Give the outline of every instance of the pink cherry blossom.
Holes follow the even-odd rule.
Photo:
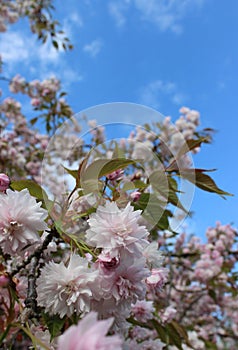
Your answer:
[[[86,233],[86,239],[88,244],[94,247],[105,249],[107,251],[118,251],[121,247],[133,253],[143,250],[141,248],[149,243],[145,239],[149,233],[145,227],[138,224],[141,212],[140,210],[134,211],[134,208],[129,204],[124,208],[120,210],[115,202],[107,202],[105,206],[98,206],[96,213],[93,213],[88,221],[90,227]]]
[[[142,300],[138,300],[133,306],[132,304],[132,313],[137,320],[142,322],[146,322],[148,320],[153,318],[153,313],[155,310],[154,306],[153,305],[153,301]]]
[[[24,247],[26,246],[41,241],[37,231],[42,231],[46,229],[47,225],[44,221],[48,215],[46,210],[41,207],[41,202],[37,203],[34,197],[32,197],[27,189],[25,189],[19,192],[8,189],[5,195],[1,195],[0,208],[0,245],[5,253],[16,255],[14,254],[23,255],[24,253]]]
[[[95,281],[98,274],[98,271],[89,268],[87,260],[75,254],[71,255],[71,256],[67,266],[61,261],[59,264],[51,261],[41,269],[41,274],[37,281],[37,301],[39,306],[45,307],[45,310],[51,314],[59,314],[62,319],[65,315],[70,316],[75,312],[78,314],[84,312],[89,312],[90,308],[90,300],[92,296],[92,285]]]
[[[102,317],[115,316],[116,326],[122,329],[126,327],[125,320],[129,316],[132,303],[136,303],[137,300],[144,300],[146,293],[146,285],[145,280],[149,275],[149,271],[146,267],[146,261],[144,257],[139,258],[127,253],[126,251],[122,251],[119,259],[112,258],[111,261],[106,261],[107,257],[101,257],[97,264],[98,264],[99,275],[94,290],[94,300],[92,306],[93,310],[98,311]]]
[[[97,313],[92,311],[88,314],[81,320],[79,322],[77,326],[72,326],[65,332],[59,337],[57,350],[122,350],[122,341],[118,335],[106,336],[113,322],[113,317],[106,320],[97,320]]]
[[[168,278],[168,270],[165,268],[161,268],[157,269],[152,269],[151,274],[151,276],[147,277],[146,281],[148,286],[153,290],[161,290]]]

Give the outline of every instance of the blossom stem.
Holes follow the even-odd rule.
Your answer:
[[[38,311],[37,310],[36,297],[37,297],[36,288],[36,278],[37,276],[36,272],[39,260],[38,258],[34,256],[32,259],[29,273],[28,278],[27,299],[26,297],[25,303],[26,307],[30,309],[34,312]]]
[[[36,249],[36,251],[32,254],[21,264],[14,270],[12,272],[10,275],[11,278],[16,275],[19,271],[27,266],[31,261],[33,257],[35,257],[39,260],[43,252],[47,247],[50,242],[51,242],[52,238],[58,236],[58,232],[55,227],[50,231],[46,231],[49,232],[43,243],[40,247]]]

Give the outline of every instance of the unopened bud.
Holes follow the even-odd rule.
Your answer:
[[[4,173],[0,173],[0,190],[1,192],[5,192],[8,187],[9,187],[10,181],[9,177],[5,174]]]

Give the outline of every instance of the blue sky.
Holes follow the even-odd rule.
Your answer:
[[[224,200],[218,196],[196,190],[191,210],[196,212],[191,226],[198,234],[202,234],[207,226],[213,225],[217,219],[225,223],[234,222],[238,227],[237,216],[238,211],[237,156],[237,147],[236,143],[238,123],[237,91],[238,73],[237,65],[238,59],[238,20],[238,2],[234,0],[227,2],[219,0],[90,0],[69,0],[64,2],[55,0],[56,14],[75,47],[72,52],[57,52],[47,45],[42,46],[31,36],[24,22],[14,25],[0,40],[0,51],[7,63],[4,72],[9,77],[19,72],[28,79],[45,78],[54,75],[62,80],[63,86],[68,93],[68,100],[76,113],[95,105],[118,101],[140,103],[156,109],[164,115],[170,115],[174,121],[179,115],[178,109],[184,105],[200,111],[202,127],[211,127],[217,130],[213,144],[204,147],[201,153],[194,158],[196,167],[219,169],[212,175],[219,186],[226,191],[234,193],[235,197]],[[101,116],[98,123],[118,121]],[[26,114],[31,114],[29,106],[24,105]],[[144,122],[138,119],[128,121],[133,123]]]

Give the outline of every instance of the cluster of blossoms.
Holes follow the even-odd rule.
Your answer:
[[[120,147],[128,154],[130,158],[143,161],[144,166],[146,162],[146,167],[145,172],[150,175],[158,166],[158,158],[161,160],[160,169],[172,163],[172,161],[176,162],[177,168],[190,168],[192,163],[191,158],[185,151],[182,157],[179,153],[182,147],[186,147],[186,142],[189,140],[195,140],[202,136],[208,143],[211,139],[212,130],[208,130],[198,131],[198,127],[200,123],[200,115],[198,111],[190,109],[187,107],[182,107],[180,110],[180,117],[173,123],[170,116],[166,117],[161,121],[152,123],[152,125],[138,126],[132,131],[127,139],[120,139]],[[200,149],[199,145],[191,150],[192,154],[198,153]],[[103,130],[99,130],[100,134],[100,139],[104,139]],[[188,146],[186,151],[189,151]]]
[[[79,330],[84,334],[84,325],[89,325],[88,320],[94,320],[95,330],[99,329],[100,340],[96,338],[90,340],[85,336],[85,340],[80,339],[77,349],[85,349],[81,344],[93,342],[91,349],[103,349],[109,346],[109,340],[102,340],[113,322],[113,330],[129,336],[130,323],[125,320],[132,314],[136,320],[144,322],[153,318],[154,307],[153,300],[149,301],[145,300],[147,294],[151,295],[162,288],[166,280],[166,269],[161,268],[162,258],[155,243],[149,244],[147,239],[149,234],[145,226],[139,224],[140,211],[136,210],[129,204],[124,208],[119,208],[115,202],[107,202],[98,207],[96,212],[92,214],[88,220],[88,228],[85,233],[85,241],[97,254],[80,256],[77,252],[72,253],[63,247],[63,261],[59,262],[51,260],[40,270],[40,275],[36,282],[37,305],[43,308],[45,312],[52,316],[57,315],[61,318],[70,317],[74,315],[82,316],[87,315],[79,324]],[[46,219],[47,211],[41,207],[26,189],[19,192],[15,192],[7,188],[10,179],[1,173],[2,190],[0,206],[0,246],[4,254],[14,256],[19,264],[19,259],[29,255],[41,241],[39,233],[47,229]],[[76,332],[76,326],[73,326],[59,338],[59,350],[68,344],[64,349],[70,349],[75,339],[71,340],[70,335]],[[18,284],[19,296],[23,303],[26,298],[26,289],[21,290],[20,285],[25,279],[25,275],[18,275]],[[116,346],[121,349],[122,340],[116,335],[109,339]],[[6,287],[10,287],[8,277],[1,278],[1,286],[4,287],[2,299],[5,294]],[[97,312],[99,318],[107,320],[96,322],[96,313],[87,314],[92,310]],[[8,312],[10,307],[8,301],[6,309]],[[97,347],[98,341],[104,345]],[[90,325],[89,335],[93,330]],[[15,316],[19,315],[16,309]],[[134,343],[136,338],[134,334]]]
[[[44,43],[45,43],[49,35],[51,37],[54,47],[58,48],[59,44],[57,39],[60,39],[61,44],[64,49],[72,49],[72,46],[69,42],[69,38],[62,36],[63,32],[58,29],[59,24],[53,17],[51,12],[52,8],[52,0],[17,0],[13,1],[9,0],[1,0],[0,9],[0,32],[4,32],[7,31],[7,26],[16,22],[21,18],[27,17],[29,21],[31,31]]]
[[[230,348],[235,348],[237,334],[237,307],[235,306],[237,287],[235,275],[237,258],[238,254],[237,247],[237,231],[229,225],[223,225],[218,221],[215,227],[208,228],[206,233],[207,239],[207,243],[203,243],[196,237],[192,237],[187,240],[184,233],[177,238],[174,251],[169,253],[167,258],[170,263],[170,268],[171,278],[169,286],[161,294],[161,299],[164,298],[165,304],[168,297],[170,301],[169,306],[172,319],[176,320],[186,327],[196,332],[198,340],[195,349],[207,349],[216,344],[216,349],[225,349],[229,344]]]
[[[21,103],[16,100],[12,97],[7,97],[2,101],[0,109],[1,116],[0,125],[1,136],[0,143],[0,171],[10,168],[10,175],[17,179],[29,177],[40,183],[40,173],[43,156],[49,142],[49,132],[54,132],[64,118],[68,118],[72,115],[72,111],[66,102],[63,97],[65,93],[60,91],[60,84],[57,79],[52,78],[41,81],[36,80],[28,83],[19,74],[10,81],[10,91],[13,93],[22,93],[27,95],[31,99],[31,103],[34,107],[34,111],[39,114],[29,122],[23,114]],[[32,128],[33,124],[37,123],[40,118],[45,118],[47,132],[45,135],[40,133]],[[71,150],[73,147],[72,143],[73,141],[72,137],[67,137],[67,132],[63,141],[61,138],[60,146],[62,151],[62,144],[68,144]],[[55,184],[55,182],[51,177],[51,172],[49,169],[48,184]],[[9,167],[14,157],[14,167]],[[68,151],[65,158],[69,159]],[[61,159],[64,157],[61,151]],[[69,145],[69,139],[71,142]]]
[[[12,98],[7,98],[2,102],[1,109],[1,114],[3,118],[1,120],[1,128],[0,151],[0,164],[1,162],[0,170],[3,171],[9,168],[10,175],[17,179],[24,178],[27,176],[39,180],[41,161],[45,149],[48,143],[49,137],[48,135],[43,135],[30,129],[25,117],[24,116],[21,111],[21,104]],[[14,159],[14,166],[11,170],[12,159]]]
[[[131,326],[126,320],[132,313],[138,321],[144,321],[153,318],[153,302],[145,300],[146,294],[162,288],[166,280],[166,270],[160,266],[162,260],[160,253],[155,245],[150,246],[147,238],[149,234],[146,228],[138,223],[140,216],[140,211],[134,211],[130,203],[124,208],[119,208],[115,202],[107,202],[99,207],[95,213],[91,215],[88,221],[89,227],[86,231],[85,239],[88,245],[97,251],[97,259],[88,256],[84,258],[76,254],[68,255],[66,265],[62,262],[58,263],[50,261],[42,270],[37,283],[38,305],[43,307],[51,315],[58,314],[62,319],[66,314],[69,318],[72,314],[83,315],[91,310],[96,311],[100,318],[114,317],[113,329],[125,334]],[[155,260],[155,266],[151,262]]]
[[[0,32],[5,32],[7,29],[7,24],[10,23],[10,24],[14,23],[18,20],[17,5],[17,4],[10,1],[3,1],[1,2],[0,13]]]
[[[64,117],[69,118],[72,116],[72,110],[66,102],[64,98],[65,93],[60,91],[60,84],[59,80],[54,77],[42,81],[36,80],[32,81],[28,83],[25,79],[18,74],[13,78],[10,82],[9,88],[11,92],[16,94],[20,92],[30,97],[31,101],[31,105],[33,106],[35,111],[41,111],[44,118],[46,118],[46,123],[49,132],[53,128],[54,132]],[[31,122],[31,124],[36,123],[35,117]]]
[[[180,110],[181,116],[176,120],[174,126],[171,122],[171,117],[166,117],[163,122],[161,126],[162,131],[160,136],[166,146],[164,148],[165,153],[168,157],[170,152],[176,158],[180,151],[182,146],[183,146],[185,141],[193,139],[197,131],[197,127],[199,126],[200,122],[200,115],[198,111],[189,109],[188,107],[182,107]],[[184,155],[183,159],[179,159],[179,165],[183,167],[188,167],[191,165],[191,161],[187,155]],[[199,151],[199,146],[192,151],[195,153]]]
[[[178,235],[170,228],[171,206],[184,210],[178,195],[180,190],[178,177],[184,177],[191,181],[191,170],[196,174],[196,169],[192,169],[188,152],[197,153],[202,143],[209,141],[209,132],[198,130],[200,116],[197,111],[182,107],[177,121],[173,124],[169,116],[151,125],[137,126],[128,137],[117,143],[113,140],[107,143],[105,128],[97,125],[96,119],[88,121],[90,140],[87,134],[87,144],[81,137],[81,122],[72,117],[72,110],[64,99],[65,93],[60,91],[60,82],[55,78],[27,82],[19,73],[9,83],[10,94],[23,94],[29,98],[36,117],[29,120],[23,115],[21,105],[13,96],[3,99],[0,109],[0,298],[0,348],[4,350],[12,349],[83,350],[212,350],[235,349],[238,337],[237,248],[237,231],[229,225],[217,223],[216,227],[207,229],[207,242],[203,243],[195,236],[186,239],[185,233]],[[22,0],[10,1],[2,0],[0,6],[0,31],[5,31],[8,25],[25,16],[29,19],[31,29],[44,44],[49,34],[56,49],[59,38],[64,49],[71,47],[66,38],[57,35],[57,23],[51,15],[51,0]],[[203,181],[207,181],[208,191],[228,196],[199,168],[200,188]],[[41,121],[45,124],[46,134],[40,134],[35,128]],[[63,178],[66,171],[69,178]]]
[[[53,249],[50,245],[40,258],[39,276],[36,280],[37,304],[45,314],[55,318],[55,322],[69,323],[73,316],[79,321],[77,325],[71,325],[63,334],[51,339],[47,326],[42,329],[32,324],[32,333],[39,343],[51,349],[107,349],[111,347],[125,350],[134,349],[164,349],[166,343],[151,326],[151,322],[156,322],[157,327],[169,327],[175,322],[188,330],[187,344],[182,345],[183,350],[197,349],[204,350],[211,344],[216,344],[218,349],[224,349],[224,340],[234,347],[233,337],[227,328],[230,324],[235,337],[237,333],[237,315],[234,298],[229,291],[229,283],[233,282],[225,272],[228,265],[231,272],[235,265],[235,251],[233,251],[237,233],[231,226],[218,223],[216,227],[207,229],[208,244],[201,243],[195,236],[187,241],[185,234],[180,235],[175,242],[175,248],[173,252],[168,251],[166,261],[167,268],[162,267],[163,260],[156,241],[149,242],[149,230],[142,224],[141,211],[136,209],[129,203],[125,206],[120,206],[114,201],[104,201],[94,213],[90,214],[83,231],[78,233],[78,238],[83,237],[86,245],[80,245],[85,251],[75,249],[71,251],[66,239],[60,239]],[[46,222],[48,214],[26,189],[18,192],[8,189],[10,181],[6,174],[1,174],[0,217],[0,246],[6,257],[11,256],[11,260],[2,261],[1,270],[5,266],[5,272],[0,277],[0,296],[3,303],[2,311],[6,314],[13,313],[15,318],[19,317],[19,304],[15,303],[13,312],[7,291],[11,289],[9,274],[31,254],[45,241],[40,234],[49,229],[50,221]],[[21,306],[27,302],[26,274],[17,270],[16,290]],[[7,319],[1,317],[0,327],[4,330]],[[174,350],[178,348],[170,342],[168,346],[168,350]],[[217,315],[223,314],[223,328]],[[160,240],[166,248],[166,237]],[[169,283],[166,287],[169,271]],[[109,330],[111,336],[106,336]]]
[[[108,341],[123,350],[136,349],[162,349],[167,346],[171,350],[176,348],[189,349],[204,349],[215,344],[219,350],[226,344],[233,346],[238,328],[232,323],[237,321],[237,313],[233,313],[234,297],[228,292],[223,296],[229,284],[235,283],[226,272],[227,268],[232,272],[235,262],[233,249],[237,232],[229,226],[218,225],[207,232],[208,244],[201,244],[196,237],[186,243],[183,234],[174,243],[173,257],[169,247],[164,268],[161,254],[158,250],[158,242],[166,249],[171,243],[167,242],[166,230],[164,238],[158,235],[161,226],[152,227],[156,220],[149,224],[145,219],[143,203],[150,197],[147,181],[148,175],[136,167],[128,173],[120,164],[100,180],[88,170],[96,162],[110,162],[113,156],[113,148],[110,144],[106,150],[102,148],[90,153],[90,164],[81,176],[89,186],[84,194],[83,181],[77,182],[79,187],[73,194],[68,192],[66,182],[61,209],[49,207],[51,218],[46,221],[48,213],[35,198],[26,190],[15,192],[9,189],[10,179],[3,173],[0,177],[1,193],[0,214],[0,245],[2,252],[0,284],[3,315],[0,319],[1,330],[5,331],[10,316],[16,320],[20,317],[19,311],[25,307],[42,313],[39,324],[31,324],[32,336],[49,348],[77,346],[79,350],[84,348],[78,337],[71,341],[71,332],[85,332],[84,320],[95,319],[95,327],[104,331],[98,332],[90,349],[105,348]],[[41,153],[48,145],[48,136],[41,135],[29,129],[17,101],[11,98],[4,101],[2,111],[5,117],[4,129],[12,123],[13,130],[4,132],[1,142],[6,146],[2,147],[3,170],[9,169],[8,173],[13,181],[24,178],[25,173],[40,184]],[[76,159],[87,157],[86,146],[78,136],[80,128],[75,120],[65,127],[65,138],[56,135],[51,142],[52,153],[48,152],[45,157],[50,156],[46,170],[47,186],[56,193],[62,192],[63,181],[59,187],[61,164],[73,164]],[[123,152],[134,159],[140,158],[143,150],[149,150],[145,162],[149,175],[158,167],[157,158],[164,159],[165,165],[174,160],[174,155],[166,154],[159,134],[140,127],[126,141],[119,144]],[[99,145],[105,140],[104,130],[91,121],[92,147]],[[54,94],[59,87],[50,88],[51,80],[40,83],[34,83],[30,97],[47,88]],[[52,334],[49,323],[42,321],[49,317],[67,330]],[[187,123],[198,124],[198,113],[185,109]],[[166,215],[170,215],[160,197],[159,188],[151,194],[159,201],[158,211],[163,209]],[[24,91],[25,82],[19,78],[12,86],[12,92]],[[17,150],[15,168],[10,167],[11,155],[7,155],[10,148]],[[11,300],[9,294],[13,280],[18,302]],[[7,348],[12,336],[20,330],[13,329],[3,342]],[[36,257],[37,261],[34,271],[35,279],[31,281],[31,265]],[[162,222],[162,232],[170,227],[166,216]],[[57,181],[50,167],[55,162],[58,176]],[[101,190],[98,194],[91,185],[95,180]],[[161,332],[170,332],[172,328],[172,334],[169,338],[161,336]],[[149,156],[154,151],[158,157],[154,159]],[[21,162],[16,161],[21,153],[23,158]],[[217,317],[223,315],[224,325]],[[180,344],[174,341],[181,337]],[[180,131],[187,129],[183,124]],[[174,132],[171,127],[170,139]],[[215,282],[216,292],[212,293]],[[35,258],[34,251],[39,252]],[[106,337],[108,330],[111,336]],[[68,143],[68,147],[61,146]]]

